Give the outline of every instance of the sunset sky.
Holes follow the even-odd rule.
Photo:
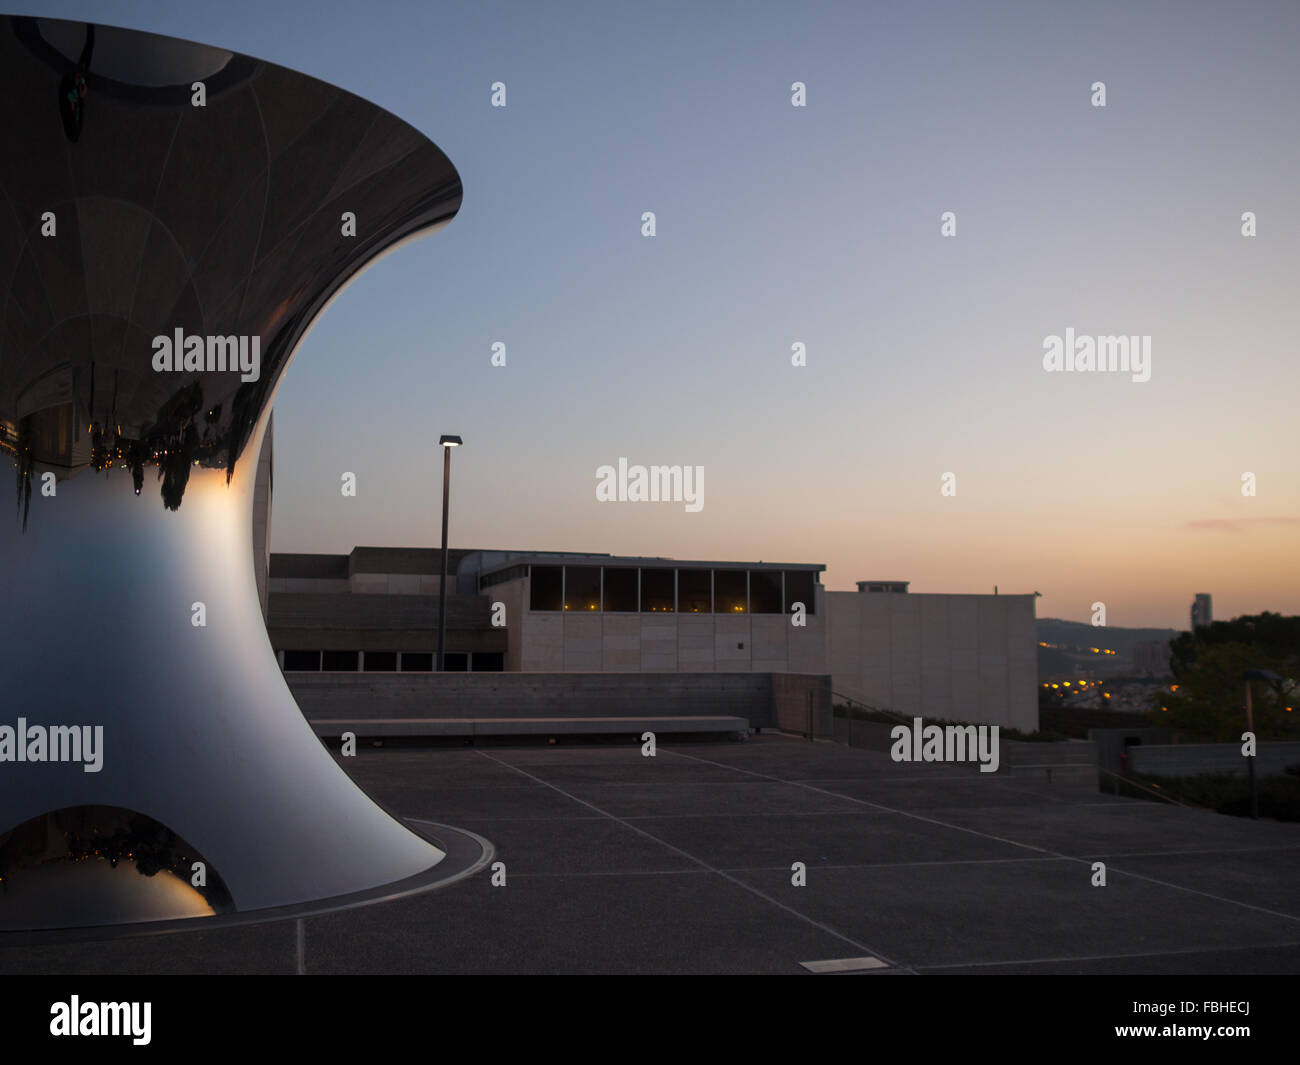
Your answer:
[[[1186,627],[1193,593],[1213,593],[1216,618],[1269,610],[1300,614],[1300,370],[1297,366],[1300,212],[1300,7],[1292,3],[925,4],[248,2],[197,4],[9,0],[8,10],[151,30],[247,53],[318,77],[374,101],[429,135],[459,168],[466,200],[450,227],[389,254],[341,294],[301,346],[276,399],[273,551],[345,552],[355,545],[438,545],[442,432],[466,438],[452,462],[452,545],[822,563],[831,590],[868,578],[910,579],[913,592],[1041,592],[1038,616],[1088,621],[1092,602],[1105,601],[1110,625]],[[705,506],[597,502],[596,468],[619,461],[705,467]],[[1151,336],[1151,380],[1135,384],[1127,374],[1044,372],[1044,337],[1074,333]],[[508,107],[490,107],[492,82],[506,82]],[[806,82],[808,107],[791,107],[791,82]],[[1242,237],[1242,212],[1256,212],[1258,237]],[[656,212],[657,236],[641,236],[641,212]],[[940,236],[942,212],[956,212],[957,236]],[[342,473],[357,474],[357,498],[340,495]],[[507,344],[507,367],[489,364],[494,341]],[[794,342],[807,344],[807,367],[790,366]],[[1090,105],[1093,82],[1105,82],[1107,107]],[[956,473],[956,496],[939,494],[943,473]],[[1256,496],[1242,496],[1245,472],[1256,475]]]

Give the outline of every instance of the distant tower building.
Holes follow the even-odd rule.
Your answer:
[[[1191,608],[1191,617],[1192,631],[1194,632],[1197,627],[1210,625],[1212,621],[1212,598],[1210,594],[1197,593]]]

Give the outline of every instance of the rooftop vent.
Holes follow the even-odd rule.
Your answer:
[[[857,581],[857,588],[859,593],[907,593],[910,581]]]

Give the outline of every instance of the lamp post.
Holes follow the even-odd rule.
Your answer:
[[[448,548],[447,544],[448,524],[450,461],[452,448],[460,446],[464,443],[459,435],[441,435],[439,443],[444,449],[441,554],[441,574],[439,590],[439,634],[436,667],[437,672],[444,671],[445,655],[446,611],[446,589],[448,573]]]

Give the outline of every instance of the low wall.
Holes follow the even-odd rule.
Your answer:
[[[845,717],[835,717],[833,726],[835,740],[857,748],[886,753],[891,751],[894,741],[891,735],[893,726],[885,723],[868,721],[858,721]]]
[[[1099,784],[1097,745],[1092,741],[1069,740],[1056,742],[1034,741],[1006,741],[1001,743],[1002,767],[1013,776],[1046,778],[1049,782],[1062,781],[1086,782],[1095,787]]]
[[[1179,777],[1214,773],[1247,772],[1247,764],[1239,743],[1214,744],[1141,745],[1129,748],[1130,765],[1135,773],[1158,776]],[[1258,743],[1256,758],[1256,772],[1260,775],[1280,775],[1287,766],[1300,763],[1300,742],[1265,742]]]
[[[702,716],[740,716],[748,719],[752,728],[780,728],[800,732],[807,731],[809,697],[812,693],[816,734],[829,736],[831,729],[830,682],[827,676],[798,674],[734,673],[288,673],[284,676],[303,714],[310,719],[488,718]]]
[[[810,729],[815,736],[830,738],[833,733],[834,724],[831,693],[830,675],[782,673],[762,674],[769,678],[776,727],[786,731],[806,734]]]
[[[1046,775],[1050,780],[1060,776],[1075,779],[1092,779],[1096,776],[1097,750],[1095,743],[1080,741],[1044,742],[1008,741],[999,736],[999,774]],[[895,743],[892,733],[897,726],[881,722],[852,720],[846,717],[835,717],[833,723],[833,734],[836,741],[861,749],[890,753]],[[978,767],[976,762],[954,764]]]
[[[1173,735],[1166,729],[1147,727],[1101,727],[1087,729],[1088,739],[1096,745],[1098,768],[1120,775],[1124,772],[1123,755],[1135,747],[1168,744]]]

